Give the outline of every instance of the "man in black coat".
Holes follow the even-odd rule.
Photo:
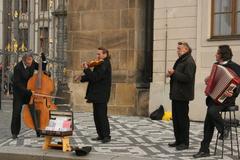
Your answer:
[[[206,99],[207,111],[204,124],[204,134],[203,138],[199,152],[192,156],[195,158],[205,157],[210,156],[209,146],[213,136],[214,131],[214,127],[217,127],[216,128],[220,134],[219,140],[220,139],[226,139],[228,136],[229,131],[227,127],[224,126],[224,121],[221,116],[220,111],[226,109],[227,107],[235,105],[235,101],[240,91],[240,85],[238,85],[233,92],[227,91],[224,93],[227,97],[223,103],[221,104],[216,103],[209,95]],[[240,66],[231,60],[233,55],[232,54],[231,48],[227,45],[220,45],[216,54],[216,60],[217,62],[215,64],[221,65],[228,68],[232,69],[239,77],[240,75]],[[206,85],[209,79],[209,76],[205,79],[205,80]]]
[[[84,70],[84,74],[86,74],[81,77],[81,82],[88,82],[88,85],[86,95],[87,102],[92,103],[93,103],[93,108],[94,120],[98,136],[98,137],[91,139],[94,140],[98,140],[103,142],[101,143],[106,143],[110,141],[111,140],[109,123],[107,115],[107,104],[109,100],[110,96],[111,88],[111,83],[112,73],[110,59],[109,53],[107,49],[103,48],[98,48],[97,56],[97,60],[102,62],[100,64],[95,66],[92,71],[91,69],[90,69],[88,64],[86,63],[83,64]]]
[[[171,77],[170,84],[170,98],[172,101],[172,108],[173,124],[175,140],[173,143],[168,143],[169,147],[176,147],[177,150],[181,150],[188,149],[189,145],[189,129],[190,123],[188,114],[189,112],[189,101],[194,99],[194,87],[195,81],[196,65],[194,60],[192,56],[191,55],[191,51],[192,51],[188,43],[184,42],[179,42],[178,45],[177,49],[177,53],[179,57],[176,61],[173,68],[168,70],[167,77]]]
[[[32,94],[32,91],[27,89],[27,84],[29,79],[33,76],[35,68],[36,69],[38,69],[38,63],[35,62],[31,53],[27,53],[22,57],[22,61],[21,61],[14,67],[13,80],[13,105],[12,118],[11,127],[12,139],[16,139],[20,131],[21,127],[21,115],[22,107],[24,104],[28,104],[29,101]],[[42,62],[43,60],[42,69],[45,70],[46,68],[46,58],[44,54],[42,52]]]

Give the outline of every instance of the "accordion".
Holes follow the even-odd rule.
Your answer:
[[[215,102],[219,103],[223,103],[226,98],[227,98],[224,94],[225,91],[233,91],[240,83],[240,79],[237,74],[230,69],[226,67],[220,65],[214,64],[212,67],[211,73],[207,83],[207,85],[205,89],[205,93],[206,95],[211,97]]]

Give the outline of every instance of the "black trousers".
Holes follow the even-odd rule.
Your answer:
[[[188,114],[189,112],[189,101],[186,101],[172,100],[172,109],[173,125],[174,131],[175,141],[177,145],[182,144],[189,145],[189,131],[190,123]]]
[[[97,133],[99,137],[103,138],[108,137],[110,137],[110,128],[108,119],[107,114],[107,103],[93,103],[93,110],[94,120],[96,128]]]
[[[216,127],[219,132],[222,133],[224,129],[224,121],[221,116],[219,112],[225,108],[224,106],[220,106],[212,104],[211,104],[209,105],[208,106],[207,111],[204,124],[204,136],[202,142],[201,141],[201,146],[200,151],[205,152],[209,152],[209,146],[211,142],[214,132],[214,127]]]
[[[21,115],[22,107],[24,103],[22,99],[22,97],[21,99],[18,95],[14,94],[13,97],[13,107],[12,114],[11,129],[11,133],[17,135],[19,134],[21,127]]]

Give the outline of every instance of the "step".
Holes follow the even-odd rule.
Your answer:
[[[43,150],[40,148],[21,147],[17,147],[5,146],[4,147],[0,147],[0,155],[1,159],[6,160],[153,160],[153,159],[138,157],[133,157],[129,155],[119,155],[119,153],[113,154],[115,153],[103,153],[91,152],[86,156],[78,156],[73,152],[62,152],[61,150],[57,150],[53,149]]]

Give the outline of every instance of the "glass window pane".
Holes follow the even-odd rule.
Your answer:
[[[231,12],[231,8],[232,8],[231,4],[231,0],[215,0],[215,12]]]
[[[19,41],[20,43],[24,43],[25,47],[27,46],[28,42],[28,29],[20,29],[19,32],[20,33],[19,36]]]
[[[240,13],[238,13],[237,16],[237,34],[240,34]]]
[[[22,13],[26,13],[27,12],[28,4],[28,0],[22,0]]]
[[[213,33],[215,36],[220,35],[231,35],[231,14],[216,14],[214,17],[214,33]]]
[[[240,0],[237,0],[237,11],[240,11]]]
[[[48,40],[49,35],[48,28],[40,28],[40,45],[42,52],[47,53],[48,53],[49,49],[49,38]]]
[[[41,11],[48,11],[48,0],[41,0]]]

